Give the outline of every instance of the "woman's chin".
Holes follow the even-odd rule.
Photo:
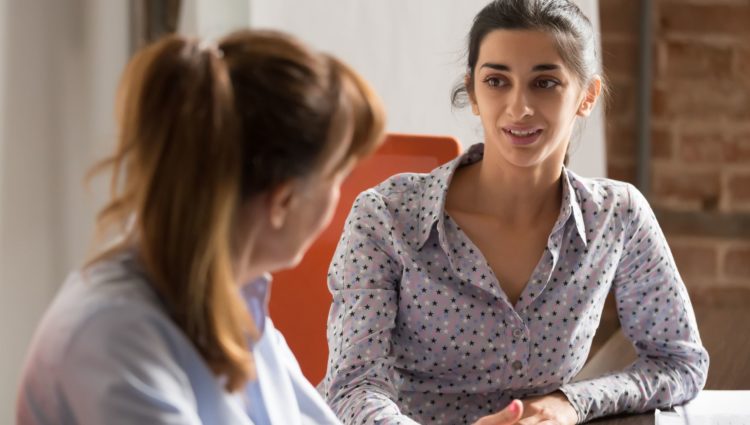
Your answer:
[[[544,162],[542,157],[537,152],[533,152],[530,150],[525,150],[520,152],[516,151],[508,153],[505,157],[506,162],[518,168],[532,168],[538,166]]]
[[[539,166],[546,162],[550,159],[551,155],[544,147],[537,144],[522,147],[506,144],[502,146],[501,145],[498,153],[506,163],[518,168],[534,168]]]
[[[292,269],[296,267],[301,263],[304,258],[307,249],[302,249],[296,253],[296,254],[285,261],[278,264],[277,270],[283,270]]]
[[[283,268],[287,269],[291,269],[297,267],[302,261],[304,257],[304,253],[301,253],[296,256],[292,258],[288,264]]]

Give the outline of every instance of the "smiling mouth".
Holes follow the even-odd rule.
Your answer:
[[[541,129],[531,129],[523,130],[517,129],[503,128],[502,130],[507,136],[508,134],[510,140],[513,145],[528,145],[533,143],[537,141],[543,130]]]

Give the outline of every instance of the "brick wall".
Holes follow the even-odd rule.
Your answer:
[[[694,295],[694,303],[700,303],[703,294],[716,288],[750,288],[750,0],[652,0],[654,22],[651,183],[649,199],[664,229],[686,284]],[[638,0],[600,0],[603,58],[612,93],[607,113],[608,171],[611,178],[635,182],[636,154],[636,104],[638,56]]]
[[[651,142],[651,183],[649,199],[666,234],[680,271],[696,306],[748,305],[750,299],[750,0],[651,0],[654,31]],[[636,107],[637,103],[639,0],[599,0],[603,59],[612,94],[607,107],[607,156],[609,177],[636,183]],[[614,301],[610,295],[592,349],[592,355],[619,326]]]

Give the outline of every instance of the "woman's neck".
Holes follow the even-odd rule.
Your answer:
[[[523,226],[532,225],[559,212],[562,197],[561,174],[562,167],[552,167],[545,163],[534,167],[519,167],[491,155],[485,155],[483,160],[457,171],[458,194],[450,204],[465,212],[490,216],[509,224]]]
[[[254,203],[247,203],[239,208],[238,218],[235,223],[235,227],[232,232],[232,266],[236,282],[241,285],[262,275],[267,271],[260,268],[254,258],[256,245],[259,238],[260,229],[259,206]]]

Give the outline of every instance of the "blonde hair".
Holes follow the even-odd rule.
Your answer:
[[[314,52],[290,36],[275,32],[245,30],[228,35],[215,46],[202,45],[200,41],[171,35],[139,51],[126,67],[118,94],[119,143],[113,155],[93,167],[90,176],[106,170],[112,171],[110,199],[97,217],[97,241],[115,233],[121,239],[89,260],[93,263],[134,245],[155,290],[160,294],[172,319],[184,332],[216,375],[226,377],[226,389],[234,392],[255,376],[248,340],[258,339],[258,333],[239,295],[232,264],[232,235],[236,213],[241,203],[288,180],[308,176],[330,151],[330,144],[341,142],[328,137],[333,116],[341,108],[349,108],[355,131],[346,159],[358,159],[371,153],[383,139],[384,111],[372,89],[354,70],[328,55]]]

